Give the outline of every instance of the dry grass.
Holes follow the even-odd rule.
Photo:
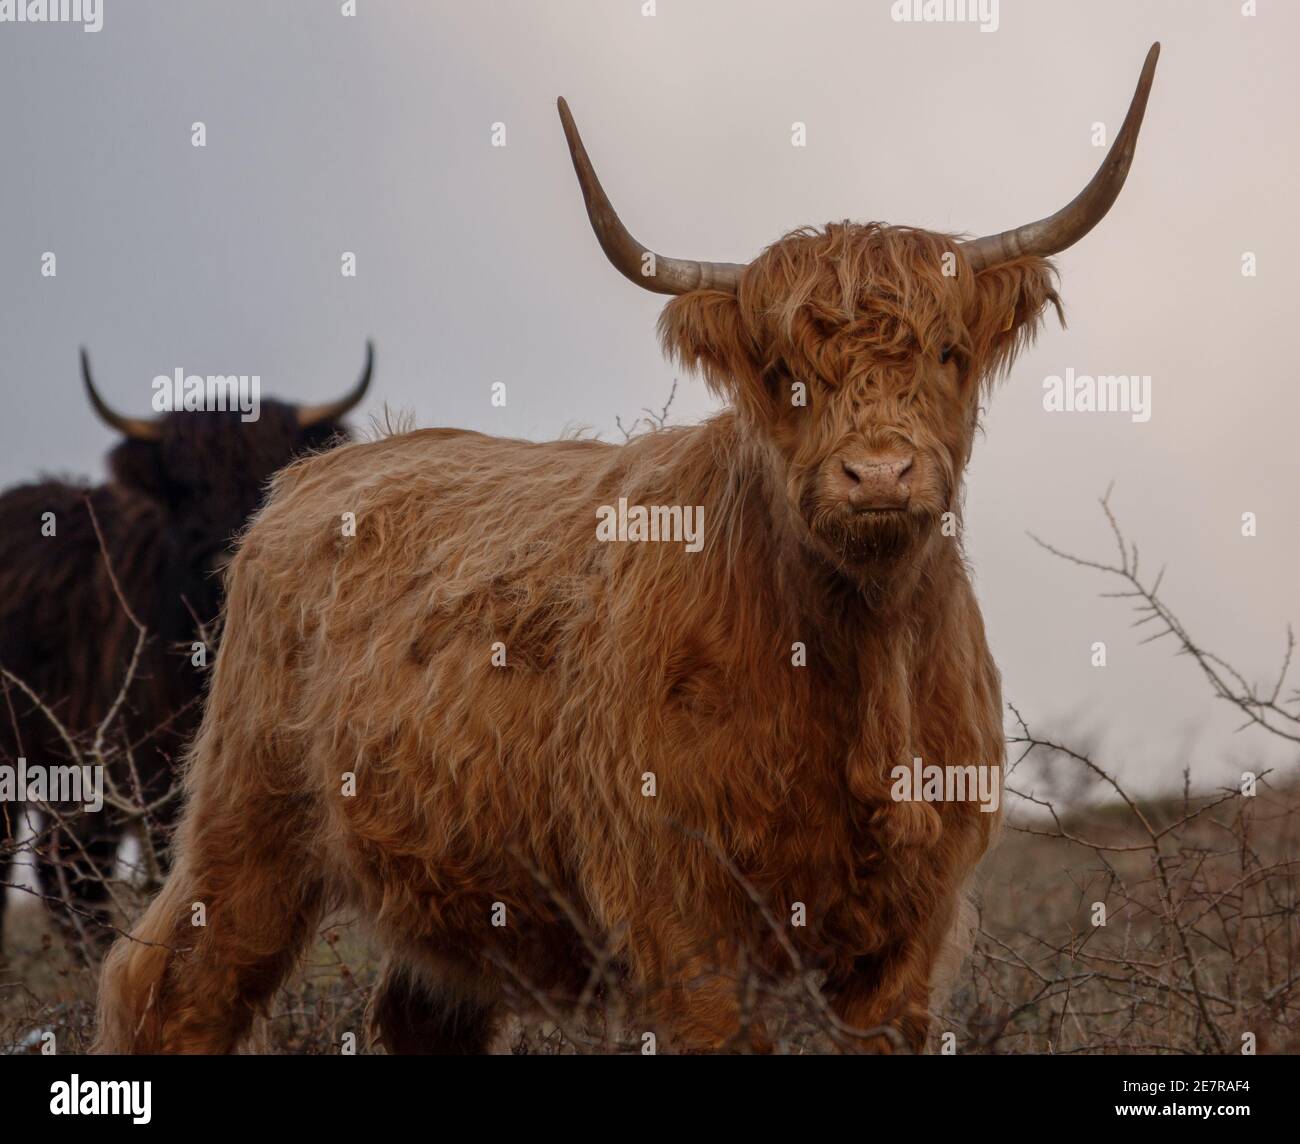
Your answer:
[[[1060,837],[1051,822],[1012,820],[981,876],[981,927],[975,949],[936,1025],[935,1051],[942,1051],[941,1033],[951,1031],[957,1053],[1240,1053],[1242,1033],[1254,1033],[1259,1053],[1300,1051],[1296,992],[1300,970],[1300,890],[1295,875],[1300,789],[1278,790],[1264,784],[1253,799],[1164,800],[1127,806],[1119,801],[1062,817]],[[41,902],[30,898],[13,903],[7,963],[0,964],[0,1052],[39,1051],[42,1032],[54,1031],[60,1053],[84,1052],[92,1037],[94,975],[64,943]],[[322,929],[302,967],[279,994],[252,1049],[281,1053],[339,1053],[345,1033],[355,1033],[358,1051],[367,1051],[364,1012],[377,969],[376,955],[357,926],[338,918]],[[582,1051],[639,1051],[637,1041],[600,1043],[600,1033],[536,1015],[509,1022],[497,1051],[549,1054]],[[819,1051],[830,1043],[804,1005],[789,996],[768,998],[766,1008],[784,1009],[779,1048],[789,1052]],[[1092,923],[1093,902],[1107,903],[1106,925]],[[1171,828],[1153,849],[1143,820],[1158,832]]]
[[[1253,798],[1184,798],[1110,805],[1061,817],[1060,824],[1014,825],[983,871],[981,930],[959,987],[941,1016],[940,1028],[953,1031],[958,1053],[1240,1053],[1244,1034],[1253,1034],[1257,1052],[1300,1052],[1296,989],[1300,982],[1300,888],[1296,876],[1300,789],[1262,785]],[[1105,925],[1094,924],[1095,902],[1105,905]]]

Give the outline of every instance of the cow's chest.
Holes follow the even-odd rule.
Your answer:
[[[914,790],[915,798],[899,798],[898,770],[920,759],[1001,767],[1000,723],[995,705],[956,707],[934,688],[927,692],[902,676],[870,681],[854,705],[828,692],[820,703],[809,694],[801,696],[815,716],[802,720],[776,702],[770,704],[772,739],[732,751],[736,773],[747,775],[747,801],[768,813],[728,839],[742,875],[762,895],[782,929],[762,936],[776,956],[781,939],[788,936],[805,960],[833,971],[845,970],[857,958],[884,954],[901,934],[929,932],[933,920],[947,914],[954,892],[986,842],[992,819],[973,801],[935,801]],[[785,740],[778,731],[783,726],[804,726],[804,736]]]

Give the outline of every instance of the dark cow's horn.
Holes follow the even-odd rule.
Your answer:
[[[1149,49],[1128,113],[1105,159],[1087,186],[1068,205],[1049,217],[997,234],[974,239],[962,244],[963,252],[976,271],[1023,256],[1048,256],[1064,250],[1080,240],[1094,228],[1107,213],[1122,189],[1132,162],[1153,79],[1160,46],[1157,41]]]
[[[298,422],[300,427],[306,429],[327,421],[337,420],[343,417],[361,402],[368,389],[373,371],[374,357],[373,341],[368,340],[366,344],[366,360],[360,379],[351,392],[340,399],[333,402],[318,405],[298,407]]]
[[[657,293],[679,295],[695,290],[710,289],[735,292],[745,266],[741,264],[697,261],[658,256],[638,242],[623,225],[598,180],[565,99],[561,96],[556,103],[591,223],[601,247],[614,267],[637,285]]]
[[[111,409],[99,394],[93,383],[87,352],[83,346],[80,352],[83,381],[91,404],[97,414],[107,425],[133,440],[146,441],[155,441],[160,438],[161,430],[158,422],[150,419],[124,417]]]

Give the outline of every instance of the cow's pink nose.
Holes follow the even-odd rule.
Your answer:
[[[910,497],[909,477],[913,466],[914,457],[910,454],[902,455],[868,455],[852,458],[842,458],[841,488],[851,506],[860,511],[903,509],[907,507]]]

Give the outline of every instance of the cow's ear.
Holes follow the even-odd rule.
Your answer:
[[[710,290],[701,290],[678,296],[666,306],[659,320],[659,333],[664,352],[687,369],[699,371],[713,392],[742,404],[764,398],[756,349],[745,327],[739,301],[733,293]]]
[[[1056,288],[1056,270],[1048,260],[1036,257],[1026,257],[992,267],[979,273],[976,278],[975,312],[969,324],[975,353],[983,366],[981,373],[991,378],[1008,368],[1019,350],[1032,342],[1040,327],[1044,313],[1050,303],[1064,326],[1064,313]]]
[[[118,484],[148,497],[169,508],[173,507],[176,497],[175,483],[167,480],[163,460],[162,444],[157,441],[145,441],[128,439],[117,445],[109,454],[108,463],[113,480]]]

